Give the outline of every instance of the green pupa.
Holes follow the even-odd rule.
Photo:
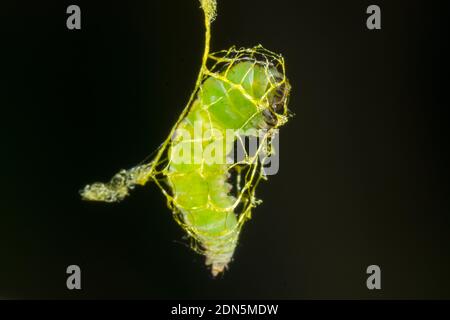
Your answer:
[[[269,157],[272,152],[271,141],[280,126],[286,123],[290,115],[287,106],[291,87],[285,75],[285,65],[282,57],[265,49],[261,46],[240,49],[232,48],[212,54],[209,53],[210,25],[216,14],[216,2],[211,0],[200,0],[205,16],[206,37],[204,55],[196,86],[186,107],[152,161],[128,170],[123,170],[114,176],[108,184],[96,183],[86,186],[81,192],[83,199],[95,201],[115,202],[123,199],[135,185],[144,185],[148,180],[152,180],[160,187],[167,199],[168,205],[173,211],[175,219],[190,236],[193,241],[192,248],[206,257],[206,265],[210,266],[213,276],[217,276],[227,268],[233,257],[241,229],[245,221],[250,218],[252,208],[259,203],[255,196],[255,188],[264,175],[262,154]],[[263,130],[262,142],[254,155],[248,155],[241,161],[231,163],[227,160],[235,142],[240,138],[239,133],[253,130]],[[214,150],[212,162],[204,153],[208,150]],[[198,129],[206,133],[196,138]],[[178,161],[181,153],[184,161]],[[231,136],[227,135],[230,131],[235,133]]]

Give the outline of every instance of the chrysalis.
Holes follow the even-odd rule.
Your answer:
[[[143,185],[150,179],[160,187],[165,196],[176,220],[193,240],[193,249],[205,255],[207,264],[214,276],[224,271],[232,259],[243,223],[250,217],[252,208],[259,203],[255,196],[255,189],[259,181],[265,177],[262,167],[265,158],[273,153],[271,141],[279,127],[288,122],[289,114],[287,106],[291,87],[285,75],[284,58],[259,46],[248,49],[232,49],[209,54],[209,24],[215,16],[215,1],[200,0],[205,13],[206,36],[205,55],[196,87],[186,108],[151,162],[118,173],[107,184],[97,183],[85,186],[81,196],[87,200],[113,202],[122,200],[136,184]],[[229,161],[236,142],[242,143],[241,136],[243,132],[250,132],[254,136],[259,135],[260,143],[253,155],[248,153],[238,161]]]

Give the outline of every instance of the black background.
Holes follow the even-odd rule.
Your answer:
[[[0,298],[321,298],[450,298],[449,183],[447,68],[446,9],[440,1],[375,1],[382,9],[382,30],[370,31],[365,26],[369,1],[219,0],[219,15],[213,26],[212,50],[259,44],[284,55],[293,90],[290,107],[296,115],[281,131],[280,172],[258,188],[257,195],[264,200],[243,230],[234,261],[221,279],[212,279],[203,259],[184,246],[183,232],[173,220],[160,191],[153,184],[136,190],[122,203],[112,205],[81,202],[78,191],[86,183],[109,179],[118,169],[132,167],[151,153],[165,138],[185,104],[194,85],[203,48],[202,15],[196,0],[111,2],[106,1],[2,2],[0,13],[1,59],[1,105],[0,264]],[[78,264],[82,270],[82,291],[70,291],[65,288],[67,265]],[[369,291],[366,287],[366,268],[375,263],[382,269],[382,291]],[[72,3],[82,7],[82,30],[66,29],[66,7]]]

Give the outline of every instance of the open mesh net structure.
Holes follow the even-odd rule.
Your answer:
[[[155,156],[150,161],[146,161],[128,170],[120,170],[108,183],[95,183],[85,186],[81,193],[83,199],[92,201],[115,202],[123,200],[136,185],[144,185],[149,181],[154,181],[166,197],[168,206],[174,214],[174,218],[191,237],[191,247],[199,253],[204,253],[201,243],[202,239],[197,230],[185,222],[178,203],[171,187],[167,182],[167,178],[171,164],[169,153],[176,131],[195,103],[205,81],[211,77],[228,84],[231,89],[238,89],[256,108],[258,114],[271,107],[274,93],[281,87],[290,89],[285,73],[285,65],[283,57],[265,49],[260,45],[250,48],[233,48],[209,54],[209,37],[207,36],[206,49],[206,55],[203,61],[198,80],[187,105],[166,139],[155,152]],[[236,199],[229,211],[237,215],[238,223],[229,231],[229,235],[238,234],[245,221],[251,217],[251,209],[261,202],[255,197],[255,190],[260,180],[266,178],[263,167],[266,158],[270,157],[274,151],[271,142],[279,127],[288,121],[289,115],[287,107],[288,93],[282,100],[283,108],[282,112],[272,113],[276,118],[276,124],[266,128],[263,135],[259,135],[259,141],[256,152],[248,152],[240,131],[236,131],[235,142],[241,145],[241,150],[245,150],[244,158],[226,165],[229,173],[227,183],[233,184],[230,194]],[[251,93],[246,91],[242,83],[232,83],[227,77],[228,71],[241,62],[250,62],[249,72],[256,67],[264,69],[268,84],[263,96],[256,99]],[[216,16],[216,0],[200,0],[202,7],[205,12],[207,32],[209,32],[209,24]],[[224,237],[224,241],[237,237]]]

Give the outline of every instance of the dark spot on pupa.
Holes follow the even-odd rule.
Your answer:
[[[269,127],[274,127],[277,123],[277,119],[275,115],[268,109],[264,109],[262,113],[264,117],[264,119],[266,123]]]
[[[289,96],[289,86],[290,85],[285,82],[277,87],[275,90],[273,97],[272,103],[271,105],[274,112],[278,114],[283,114],[285,104],[287,104],[287,100]]]

